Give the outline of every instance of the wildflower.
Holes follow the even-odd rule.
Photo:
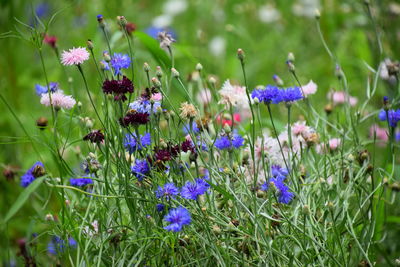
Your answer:
[[[144,177],[150,170],[150,168],[146,159],[142,160],[136,159],[135,161],[135,165],[131,167],[131,170],[133,174],[137,177],[139,181],[142,181]]]
[[[104,93],[107,94],[114,94],[114,99],[115,101],[119,101],[119,100],[123,101],[127,100],[125,94],[129,93],[133,93],[134,89],[134,87],[132,81],[130,80],[125,76],[123,76],[122,80],[108,80],[108,79],[103,82],[102,88]]]
[[[164,198],[167,200],[168,200],[175,197],[179,192],[179,189],[173,184],[175,183],[166,183],[163,187],[159,186],[158,185],[158,189],[155,192],[157,198]]]
[[[68,238],[68,243],[67,243],[58,236],[53,236],[50,242],[48,243],[47,250],[50,254],[56,255],[60,254],[64,252],[67,245],[70,249],[73,249],[77,247],[77,243],[76,240],[71,237]]]
[[[376,139],[381,142],[378,143],[378,145],[383,146],[389,139],[388,133],[386,129],[384,128],[379,127],[379,126],[375,124],[371,126],[369,130],[369,134],[370,138],[374,138],[375,135],[376,137]]]
[[[126,127],[130,125],[134,126],[135,127],[137,126],[146,124],[149,120],[149,115],[146,113],[142,113],[131,110],[122,118],[121,117],[119,121],[121,125],[121,126]]]
[[[93,180],[90,178],[71,178],[69,181],[72,186],[81,187],[83,187],[89,184],[93,184]]]
[[[268,190],[271,184],[277,189],[278,197],[278,201],[281,203],[287,204],[291,201],[294,196],[294,195],[284,183],[284,181],[289,173],[288,170],[277,165],[273,165],[271,168],[271,173],[272,177],[270,178],[268,183],[266,183],[262,184],[260,189],[264,191]]]
[[[21,185],[22,187],[26,187],[30,185],[35,179],[44,175],[45,173],[44,164],[39,161],[38,161],[29,169],[27,171],[24,175],[21,176]]]
[[[240,122],[242,121],[240,113],[234,113],[233,116],[233,120],[229,118],[231,117],[225,116],[221,120],[221,116],[219,115],[217,116],[216,121],[217,123],[222,125],[223,126],[227,125],[230,126],[235,125]]]
[[[89,59],[89,54],[85,47],[79,47],[77,48],[73,48],[67,51],[63,51],[61,58],[61,61],[63,65],[68,66],[75,65],[79,65],[83,63],[85,61]]]
[[[36,124],[40,130],[44,130],[47,127],[48,123],[48,119],[44,117],[40,117],[36,120]]]
[[[316,84],[311,80],[310,79],[309,83],[303,86],[302,87],[302,92],[305,98],[306,97],[309,95],[314,94],[315,94],[317,90],[317,84]]]
[[[202,195],[208,190],[209,186],[209,184],[202,179],[198,178],[195,182],[192,182],[188,181],[182,188],[180,193],[183,198],[187,199],[196,200],[198,196]]]
[[[156,208],[158,212],[162,212],[165,208],[165,205],[160,203],[156,205]]]
[[[210,103],[212,98],[211,93],[212,92],[208,89],[207,88],[203,89],[197,93],[196,98],[199,103],[203,105],[206,105]]]
[[[141,150],[151,144],[151,137],[150,133],[145,133],[144,135],[140,135],[140,139],[135,135],[137,134],[126,134],[126,135],[124,139],[124,146],[127,151],[131,154],[138,150]]]
[[[222,150],[227,149],[238,148],[244,145],[244,140],[242,136],[236,133],[233,133],[232,137],[226,136],[222,136],[216,139],[216,140],[214,143],[214,145],[217,149]]]
[[[138,111],[136,112],[146,113],[150,115],[151,115],[152,112],[153,114],[157,113],[157,109],[161,107],[161,103],[158,101],[156,101],[150,100],[142,97],[137,100],[129,104],[129,107],[132,109]]]
[[[379,114],[378,116],[381,121],[388,121],[391,127],[395,128],[400,120],[400,109],[394,110],[388,110],[386,111],[382,109]]]
[[[189,211],[185,208],[181,206],[180,207],[170,210],[169,212],[164,218],[165,221],[171,223],[167,226],[163,228],[169,231],[177,232],[181,231],[184,225],[189,225],[191,222],[191,217]]]
[[[105,60],[101,60],[103,61],[100,61],[100,66],[101,70],[105,71],[109,71],[110,70],[110,66],[109,66],[108,62],[105,61]]]
[[[172,43],[176,41],[171,34],[165,31],[160,31],[162,32],[158,32],[157,37],[157,38],[160,42],[160,48],[164,49],[165,50],[169,50]]]
[[[126,23],[125,28],[126,32],[130,35],[132,35],[132,34],[136,29],[137,28],[136,24],[135,24],[131,22],[127,22],[129,23]]]
[[[192,129],[193,133],[199,133],[200,131],[200,129],[198,127],[196,122],[194,121],[190,123],[192,123]],[[190,125],[189,123],[184,126],[183,127],[183,131],[185,134],[189,134],[190,129]]]
[[[116,53],[115,52],[112,58],[110,63],[114,70],[114,75],[122,75],[121,69],[127,69],[129,68],[131,64],[131,60],[128,54]]]
[[[291,87],[284,89],[280,89],[278,94],[275,100],[277,102],[284,102],[288,103],[295,102],[295,101],[303,99],[303,95],[299,87]]]
[[[185,102],[181,104],[180,111],[181,111],[180,116],[183,119],[192,119],[196,117],[197,115],[197,111],[194,105],[186,102]]]
[[[251,96],[254,100],[256,98],[261,102],[262,102],[266,104],[270,104],[271,102],[275,103],[278,103],[279,101],[277,102],[277,98],[279,93],[279,91],[278,87],[272,85],[268,85],[264,88],[266,89],[254,89],[251,95]]]
[[[94,130],[90,132],[90,133],[83,137],[84,142],[85,141],[89,140],[91,143],[95,143],[99,144],[103,142],[104,140],[104,134],[100,132],[102,131],[100,130]]]
[[[53,105],[55,109],[59,109],[62,108],[67,109],[71,109],[76,103],[75,99],[72,96],[68,95],[64,95],[63,92],[58,91],[56,92],[51,94],[51,101],[49,95],[50,94],[42,94],[41,98],[40,103],[46,106],[48,106]]]
[[[330,92],[327,94],[327,98],[332,101],[334,105],[338,105],[343,104],[347,102],[351,105],[349,106],[354,106],[357,104],[358,100],[356,97],[353,97],[349,95],[345,92],[341,91],[336,91],[334,92]]]
[[[230,105],[241,108],[247,108],[248,106],[248,101],[246,93],[246,88],[244,87],[239,86],[235,85],[232,85],[229,80],[226,80],[223,85],[219,93],[221,97],[219,104]]]
[[[396,82],[396,78],[398,74],[400,71],[400,63],[397,61],[392,61],[391,59],[387,58],[382,62],[381,61],[380,76],[383,80],[386,80],[392,83]]]
[[[50,82],[49,87],[40,85],[41,84],[37,84],[35,85],[36,93],[39,97],[40,96],[43,94],[48,93],[48,92],[50,88],[50,92],[54,93],[55,92],[59,89],[59,84],[56,82]]]

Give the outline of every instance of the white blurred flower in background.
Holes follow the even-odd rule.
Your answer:
[[[224,55],[226,46],[226,41],[223,37],[219,36],[216,36],[212,38],[209,43],[209,49],[212,54],[217,57],[222,56]]]
[[[271,23],[276,21],[280,19],[281,17],[281,15],[279,11],[272,5],[266,4],[268,5],[264,5],[259,8],[258,15],[261,22],[266,23]]]
[[[164,4],[163,9],[164,14],[167,14],[173,16],[177,15],[184,12],[187,9],[188,5],[186,1],[187,0],[169,0]]]
[[[320,1],[318,0],[299,0],[293,5],[292,10],[295,15],[308,17],[313,18],[315,15],[315,11],[316,9],[320,9]]]

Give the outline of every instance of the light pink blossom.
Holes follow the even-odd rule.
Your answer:
[[[75,99],[71,96],[64,95],[63,92],[58,91],[56,92],[51,94],[51,104],[49,94],[42,94],[41,98],[40,103],[46,106],[50,106],[52,104],[57,109],[62,108],[67,109],[71,109],[76,103]]]
[[[309,83],[303,86],[302,87],[302,91],[305,97],[309,96],[307,95],[315,94],[317,90],[317,86],[318,87],[316,83],[315,83],[311,80],[310,79]]]
[[[329,145],[329,147],[332,151],[337,149],[340,145],[341,144],[341,140],[338,138],[332,138],[334,139],[330,139],[328,143]]]
[[[236,85],[232,85],[229,80],[226,80],[223,85],[219,93],[221,97],[220,102],[218,103],[227,105],[229,104],[236,107],[241,108],[247,108],[248,106],[248,101],[246,93],[246,88],[241,86]]]
[[[162,99],[162,94],[160,93],[156,93],[152,95],[151,98],[152,100],[157,101],[161,101]]]
[[[73,48],[67,51],[63,51],[61,58],[61,61],[63,65],[68,66],[75,65],[79,65],[83,63],[85,61],[89,59],[89,54],[85,47],[79,47],[77,48]]]
[[[355,106],[357,104],[358,100],[357,98],[346,94],[346,92],[342,91],[337,91],[333,92],[329,92],[327,96],[327,98],[333,102],[335,106],[336,105],[343,104],[347,102],[348,99],[349,103],[351,106]]]
[[[388,133],[386,129],[384,128],[379,127],[379,126],[375,124],[371,126],[369,130],[369,134],[370,138],[374,138],[374,134],[376,135],[376,139],[381,142],[376,143],[380,146],[384,146],[385,144],[389,139]]]

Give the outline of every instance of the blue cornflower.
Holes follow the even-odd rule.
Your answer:
[[[158,108],[161,107],[161,103],[158,101],[153,101],[153,105],[149,100],[141,98],[139,98],[139,99],[129,104],[129,108],[134,110],[140,113],[145,113],[149,115],[156,113]]]
[[[244,138],[240,135],[235,132],[234,132],[231,138],[231,139],[227,136],[222,136],[216,139],[214,145],[217,149],[222,150],[227,149],[238,148],[244,145]]]
[[[265,89],[254,89],[251,95],[252,98],[258,98],[259,101],[264,103],[266,104],[270,104],[271,102],[275,103],[278,95],[279,94],[279,90],[278,87],[271,85],[267,85]]]
[[[165,197],[166,200],[169,200],[170,198],[174,198],[179,192],[178,188],[173,184],[175,183],[167,183],[163,186],[165,187],[158,186],[158,188],[155,192],[157,198],[161,198]]]
[[[44,175],[45,172],[43,163],[39,161],[32,166],[32,167],[26,171],[26,173],[21,176],[21,185],[22,187],[26,187],[28,186],[37,178]]]
[[[48,3],[44,2],[36,5],[35,10],[36,15],[40,18],[46,17],[49,13],[50,9],[50,5]]]
[[[271,175],[274,177],[279,177],[283,179],[285,179],[289,173],[287,169],[285,168],[280,167],[282,166],[276,165],[272,165],[271,168]]]
[[[138,145],[136,134],[126,134],[125,138],[124,139],[124,146],[127,151],[131,154],[133,154],[136,150],[140,150],[150,145],[151,143],[151,137],[150,133],[144,133],[146,134],[140,136],[140,142]]]
[[[156,205],[156,208],[158,212],[162,212],[164,210],[165,206],[165,205],[160,203]]]
[[[388,121],[391,127],[396,127],[398,122],[400,121],[400,109],[394,110],[388,110],[386,113],[386,111],[382,109],[379,114],[378,116],[381,121]]]
[[[55,255],[63,253],[65,250],[65,241],[63,240],[58,236],[53,236],[50,242],[48,243],[47,250],[49,253]],[[75,249],[77,246],[77,244],[76,240],[71,237],[69,238],[68,239],[68,247],[71,248]]]
[[[299,87],[289,87],[291,88],[281,89],[280,88],[279,93],[277,97],[276,98],[275,102],[293,102],[298,100],[303,99],[303,95]]]
[[[195,133],[199,133],[200,129],[198,127],[196,122],[194,120],[192,123],[192,131]],[[183,126],[183,131],[185,134],[189,134],[190,129],[190,125],[188,122],[187,124]]]
[[[182,188],[180,193],[183,198],[187,199],[196,200],[198,196],[199,196],[203,194],[207,191],[210,186],[206,181],[200,178],[199,178],[194,182],[192,182],[188,181]]]
[[[181,231],[183,226],[185,225],[189,225],[191,222],[191,216],[188,210],[181,206],[177,208],[170,210],[168,214],[164,217],[164,220],[171,223],[167,226],[163,228],[169,231],[177,232]]]
[[[72,186],[81,187],[83,187],[89,184],[93,184],[93,180],[90,178],[71,178],[69,181]]]
[[[288,174],[288,170],[277,165],[272,165],[271,170],[272,178],[269,179],[269,181],[262,184],[260,189],[266,192],[269,188],[269,186],[272,182],[276,188],[278,192],[278,201],[281,203],[287,204],[291,201],[294,196],[294,195],[284,183],[284,181],[289,173]]]
[[[129,68],[131,64],[131,60],[128,54],[116,53],[115,52],[112,58],[110,63],[114,70],[114,75],[122,75],[121,69],[125,69]]]
[[[36,95],[40,96],[45,93],[48,93],[48,88],[47,86],[43,86],[39,84],[35,84]],[[56,82],[50,82],[49,87],[51,92],[56,92],[59,88],[59,84]]]
[[[109,63],[104,60],[100,61],[100,68],[105,71],[109,71],[110,69]]]
[[[144,177],[148,172],[149,174],[150,169],[149,165],[146,159],[142,160],[136,159],[135,161],[135,165],[131,167],[131,170],[133,174],[137,177],[139,181],[142,181]]]

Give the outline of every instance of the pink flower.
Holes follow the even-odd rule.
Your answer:
[[[353,96],[348,95],[343,91],[336,91],[334,92],[329,92],[327,96],[328,99],[333,101],[334,105],[337,105],[346,103],[348,98],[349,103],[351,106],[355,106],[357,104],[358,100],[356,97],[351,97]]]
[[[160,93],[156,93],[152,95],[151,98],[152,100],[157,101],[161,101],[162,99],[162,94]]]
[[[369,130],[369,134],[370,138],[374,138],[374,132],[377,140],[382,142],[378,142],[379,147],[380,146],[384,146],[385,144],[389,139],[389,137],[386,129],[384,128],[379,127],[379,126],[375,124],[371,126]]]
[[[337,149],[340,145],[341,144],[341,140],[338,138],[332,138],[334,139],[330,139],[328,143],[329,145],[330,150],[332,150],[332,151]]]
[[[67,51],[63,51],[61,58],[61,61],[63,65],[68,66],[75,65],[79,65],[83,63],[85,61],[89,59],[89,52],[83,47],[79,47],[77,48],[73,48]]]
[[[199,92],[198,93],[196,97],[198,102],[204,105],[209,104],[211,100],[211,91],[208,89],[204,89]]]
[[[221,120],[221,116],[219,114],[216,119],[216,121],[218,124],[222,124],[223,127],[225,125],[232,126],[232,121],[231,119],[227,119],[223,118]],[[239,113],[234,113],[233,116],[234,121],[234,125],[235,125],[239,122],[241,122],[241,117]]]
[[[307,84],[303,86],[302,87],[302,91],[305,97],[309,96],[307,95],[315,94],[317,90],[317,84],[315,84],[311,79],[310,82]]]
[[[56,92],[51,94],[51,102],[53,106],[57,109],[63,108],[67,109],[71,109],[76,103],[75,99],[71,96],[67,96],[62,93],[63,92],[58,91]],[[46,106],[51,106],[50,101],[49,94],[42,94],[41,98],[40,103]]]
[[[219,93],[221,97],[219,104],[230,105],[240,108],[246,108],[249,106],[247,97],[246,92],[246,88],[241,86],[236,85],[232,85],[229,80],[226,80],[223,85]]]

